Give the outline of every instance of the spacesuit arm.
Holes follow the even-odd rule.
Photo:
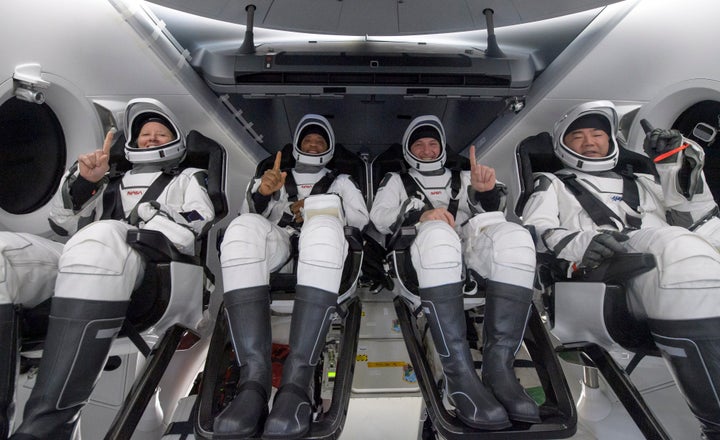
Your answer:
[[[197,234],[203,233],[205,229],[214,219],[215,214],[213,205],[208,194],[206,182],[207,174],[206,170],[188,169],[181,175],[188,180],[182,203],[178,209],[174,209],[171,205],[168,210],[171,219],[177,223],[191,229]]]
[[[536,247],[539,252],[551,252],[559,258],[566,260],[572,263],[580,263],[594,236],[599,233],[594,230],[583,231],[560,223],[560,201],[559,193],[564,184],[556,177],[550,174],[538,173],[535,177],[533,193],[528,200],[523,210],[522,221],[524,226],[531,226],[535,233]]]
[[[290,209],[291,204],[288,200],[288,197],[284,187],[269,196],[262,196],[258,191],[260,185],[261,179],[257,178],[250,182],[242,208],[241,213],[255,213],[261,215],[274,223],[279,222],[285,212],[290,215],[294,215]]]
[[[348,175],[339,175],[333,183],[332,187],[337,186],[337,192],[341,197],[347,224],[361,230],[369,223],[369,215],[363,194],[353,180]],[[336,192],[334,187],[329,192]]]
[[[480,213],[498,211],[505,212],[507,201],[507,188],[504,184],[497,182],[492,190],[483,192],[479,192],[475,190],[470,186],[467,187],[468,199],[468,203],[473,213]]]
[[[260,194],[258,190],[262,179],[256,178],[249,183],[246,193],[245,204],[247,208],[247,212],[256,213],[262,215],[267,211],[272,196],[265,196]]]
[[[406,211],[409,206],[405,202],[409,200],[403,186],[402,181],[399,175],[395,173],[389,173],[383,179],[379,187],[370,212],[370,219],[381,234],[393,234],[393,226],[402,224]]]
[[[660,179],[667,220],[670,224],[692,229],[710,213],[717,208],[705,179],[703,171],[704,161],[704,151],[698,144],[684,137],[676,130],[668,130],[654,129],[646,138],[643,146],[647,154],[654,159]]]
[[[82,196],[73,198],[73,189],[78,179],[80,180],[77,162],[66,172],[59,190],[52,199],[49,217],[49,221],[53,230],[60,235],[65,236],[73,234],[83,227],[99,218],[102,214],[102,196],[108,181],[106,177],[96,184],[96,188],[89,198]]]

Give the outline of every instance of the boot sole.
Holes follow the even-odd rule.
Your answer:
[[[540,417],[536,417],[518,416],[508,413],[508,418],[513,421],[536,424],[537,423],[542,423],[542,419]]]
[[[503,421],[499,422],[489,423],[483,423],[475,422],[468,420],[458,415],[460,414],[456,412],[455,414],[458,419],[464,424],[468,426],[476,429],[489,430],[499,430],[507,428],[512,426],[512,423],[508,420]]]

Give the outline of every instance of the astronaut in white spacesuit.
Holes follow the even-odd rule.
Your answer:
[[[470,149],[471,171],[452,171],[444,167],[447,154],[444,127],[436,116],[428,115],[415,118],[405,131],[402,142],[403,154],[409,168],[408,173],[388,173],[380,185],[370,213],[371,220],[380,233],[391,234],[404,225],[417,225],[417,234],[411,247],[411,259],[417,273],[421,303],[443,366],[448,399],[455,406],[457,416],[467,425],[481,429],[500,429],[509,426],[509,419],[528,422],[540,422],[539,409],[517,380],[512,367],[515,355],[520,346],[530,311],[535,264],[535,249],[530,234],[522,227],[504,218],[506,188],[495,179],[495,169],[476,163],[474,145]],[[468,267],[487,279],[487,286],[483,338],[482,382],[475,371],[467,340],[463,304],[463,260]]]
[[[644,143],[645,152],[655,161],[660,181],[651,175],[622,173],[613,169],[618,162],[619,148],[617,137],[618,117],[612,102],[596,101],[578,105],[566,113],[555,125],[553,135],[554,153],[567,167],[555,174],[539,173],[535,178],[534,191],[524,208],[523,223],[535,228],[538,250],[551,252],[575,268],[593,268],[616,253],[629,252],[652,253],[658,267],[627,281],[629,304],[634,314],[647,320],[653,336],[691,409],[699,420],[708,438],[720,438],[720,336],[718,332],[720,325],[720,221],[717,217],[718,210],[702,174],[704,153],[699,146],[683,138],[678,131],[655,129],[648,134]],[[588,192],[608,210],[604,220],[584,209],[574,193]],[[568,178],[573,181],[577,189],[571,192],[566,183]]]
[[[205,187],[206,171],[194,168],[178,169],[177,165],[186,154],[185,137],[169,110],[160,102],[150,99],[133,99],[126,107],[126,156],[133,168],[120,177],[109,180],[109,154],[113,133],[108,134],[102,149],[81,156],[64,178],[61,189],[52,201],[50,220],[55,232],[72,235],[64,246],[46,239],[23,234],[3,233],[0,237],[3,249],[4,282],[0,283],[0,304],[13,304],[31,307],[53,295],[47,336],[36,382],[25,408],[22,424],[16,430],[13,439],[69,439],[77,424],[79,412],[88,399],[105,363],[110,347],[124,320],[132,291],[142,283],[145,264],[142,256],[126,243],[127,232],[135,227],[161,231],[183,253],[194,255],[196,237],[214,217],[214,209]]]
[[[335,136],[327,118],[309,113],[301,119],[295,131],[293,141],[293,156],[296,162],[292,169],[281,170],[281,152],[277,153],[273,167],[250,182],[241,215],[231,222],[223,238],[221,253],[225,306],[232,339],[240,369],[239,390],[233,401],[214,420],[214,432],[229,434],[244,438],[262,434],[264,438],[300,437],[309,431],[312,415],[311,382],[337,302],[343,267],[349,249],[342,229],[346,224],[361,229],[368,223],[368,213],[362,193],[347,174],[336,174],[325,167],[332,157],[335,147]],[[297,283],[289,337],[290,353],[283,366],[282,382],[268,417],[267,404],[271,391],[271,340],[269,284],[270,273],[280,269],[291,260],[291,242],[298,234]],[[319,202],[322,212],[316,211]]]

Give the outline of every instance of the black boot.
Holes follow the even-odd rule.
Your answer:
[[[655,341],[689,407],[700,423],[703,436],[708,439],[720,439],[720,332],[720,317],[692,320],[661,320],[649,319],[648,322]]]
[[[464,314],[462,291],[462,282],[429,288],[419,289],[423,310],[427,319],[433,339],[443,367],[447,396],[450,402],[455,406],[457,417],[468,426],[480,429],[493,430],[507,428],[510,424],[506,411],[490,392],[486,390],[475,370],[467,339],[467,329]]]
[[[509,418],[513,420],[534,423],[541,422],[538,406],[521,385],[514,373],[513,365],[516,354],[521,345],[532,301],[532,290],[518,286],[492,281],[487,284],[483,336],[483,348],[482,381],[492,392],[507,411]]]
[[[112,343],[119,331],[126,313],[128,301],[97,301],[55,297],[52,301],[48,330],[36,383],[26,404],[22,423],[12,438],[65,439],[69,439],[79,418],[79,412],[87,401],[102,371]]]
[[[320,356],[325,346],[325,339],[336,308],[337,297],[334,293],[311,287],[297,285],[289,338],[290,352],[284,364],[281,386],[276,394],[271,412],[265,425],[263,438],[298,438],[304,436],[309,432],[313,411],[311,390],[313,376]]]
[[[14,390],[16,381],[17,363],[17,350],[19,333],[17,316],[14,304],[2,304],[0,307],[0,440],[7,439],[9,432],[9,427],[10,421],[14,412]]]
[[[229,291],[224,294],[225,311],[236,356],[240,369],[240,373],[238,381],[239,387],[233,401],[214,419],[214,433],[230,434],[238,438],[254,437],[261,434],[268,412],[268,401],[271,390],[271,333],[269,287],[266,285]]]

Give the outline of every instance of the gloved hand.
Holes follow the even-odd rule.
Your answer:
[[[152,200],[153,201],[143,202],[137,205],[129,215],[129,223],[135,226],[138,226],[140,222],[147,222],[157,215],[160,211],[161,206],[159,202]]]
[[[406,206],[404,212],[407,213],[411,211],[421,211],[423,210],[425,206],[425,202],[424,201],[417,197],[409,197],[406,202]]]
[[[653,160],[664,153],[671,151],[681,146],[683,140],[683,136],[678,130],[670,129],[671,130],[656,128],[647,134],[643,144],[643,148],[646,154]],[[660,163],[665,162],[672,162],[676,160],[675,155],[672,155],[667,158],[660,161]]]
[[[138,205],[137,210],[138,217],[145,222],[149,221],[156,215],[160,212],[161,204],[153,199],[152,201],[144,202]]]
[[[585,251],[580,264],[581,267],[596,268],[606,259],[610,258],[616,253],[626,252],[624,246],[620,243],[629,239],[626,234],[616,231],[600,231],[600,233],[594,236]]]

